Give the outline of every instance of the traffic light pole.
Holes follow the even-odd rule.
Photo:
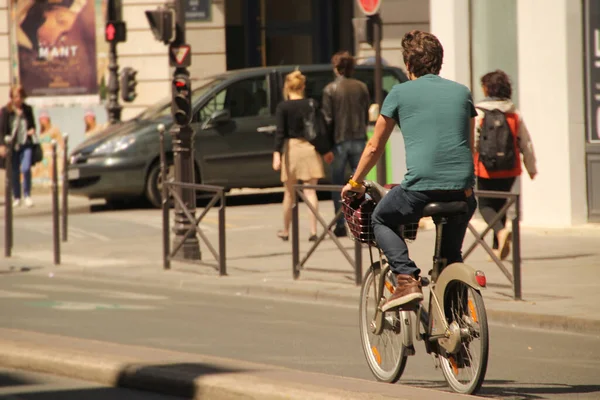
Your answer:
[[[174,178],[176,182],[195,183],[194,152],[194,132],[188,120],[185,124],[179,124],[174,114],[174,122],[170,131],[173,145],[174,161]],[[200,247],[197,235],[185,236],[189,230],[194,230],[193,222],[188,219],[181,205],[175,202],[173,234],[174,232],[173,248],[177,248],[183,240],[182,250],[178,253],[186,260],[201,260],[201,255]],[[176,28],[175,39],[172,45],[177,46],[185,45],[185,0],[175,0]],[[196,200],[195,190],[178,186],[173,188],[183,200],[185,207],[191,216],[195,218]],[[185,67],[176,67],[173,74],[173,81],[183,75],[189,78],[189,70]],[[173,115],[178,108],[175,103],[176,89],[175,82],[172,86],[172,109]]]
[[[373,41],[375,53],[374,85],[375,93],[375,101],[379,106],[380,111],[383,101],[382,84],[382,58],[381,56],[382,22],[379,14],[375,14],[369,18],[373,18]],[[387,184],[387,170],[386,153],[385,149],[377,164],[377,182],[380,184]]]
[[[113,41],[114,42],[109,42],[109,65],[108,67],[109,71],[108,98],[107,111],[109,119],[109,123],[112,125],[121,121],[121,113],[122,107],[120,106],[118,101],[119,89],[118,68],[117,59],[118,58],[116,49],[117,43]]]

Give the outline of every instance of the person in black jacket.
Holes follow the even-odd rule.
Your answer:
[[[36,140],[35,135],[36,127],[32,107],[24,102],[26,95],[22,86],[18,85],[11,88],[9,95],[10,99],[7,105],[2,108],[0,115],[0,134],[4,139],[5,135],[10,137],[13,151],[12,158],[12,181],[14,201],[13,206],[18,207],[21,203],[21,172],[23,175],[23,192],[25,199],[25,204],[29,207],[33,206],[33,202],[31,198],[31,186],[32,176],[31,172],[33,152],[33,148]]]

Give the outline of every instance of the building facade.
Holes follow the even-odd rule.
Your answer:
[[[412,29],[429,30],[439,37],[446,51],[441,75],[469,86],[476,101],[483,97],[478,81],[484,73],[500,68],[511,76],[514,88],[513,99],[522,112],[532,136],[538,161],[539,174],[533,182],[524,176],[520,181],[524,222],[531,225],[568,226],[600,221],[600,139],[599,135],[600,75],[600,0],[383,0],[381,11],[383,22],[383,57],[386,63],[402,67],[401,40],[404,33]],[[354,0],[207,0],[196,2],[208,5],[206,18],[187,20],[187,37],[192,49],[191,77],[198,83],[209,76],[230,69],[285,64],[328,63],[333,52],[343,49],[352,51],[361,62],[368,62],[374,54],[369,45],[356,43],[351,18],[362,16]],[[128,119],[169,94],[171,74],[166,46],[154,40],[143,12],[161,5],[161,0],[123,0],[123,16],[127,24],[127,42],[118,45],[119,67],[132,67],[138,71],[137,97],[133,103],[124,104],[123,119]],[[93,108],[101,120],[107,119],[102,100],[107,78],[107,48],[104,38],[103,10],[106,0],[97,0],[95,21],[98,85],[98,94],[82,96],[40,96],[30,99],[38,108],[51,108],[77,141],[80,127],[71,124],[73,113],[83,113],[86,108]],[[14,1],[0,0],[0,104],[7,101],[9,85],[18,78],[15,20],[19,18]],[[391,179],[399,180],[403,168],[399,166]],[[68,3],[87,4],[85,0],[62,0]],[[395,150],[397,160],[403,160],[402,149]]]

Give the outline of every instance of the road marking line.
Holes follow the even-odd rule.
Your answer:
[[[22,292],[17,292],[2,290],[0,288],[0,298],[47,298],[47,296],[45,295],[32,293]]]
[[[80,233],[79,234],[93,238],[106,242],[110,242],[111,240],[109,237],[86,230],[79,228],[73,227],[69,227],[69,231],[76,234]]]

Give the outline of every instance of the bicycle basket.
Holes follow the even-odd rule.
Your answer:
[[[375,207],[375,202],[368,197],[365,196],[360,198],[353,198],[345,197],[342,201],[342,208],[347,225],[355,240],[363,243],[374,244],[375,242],[372,225],[372,213]]]
[[[354,239],[360,242],[375,246],[376,244],[372,224],[372,213],[376,205],[375,201],[367,196],[359,198],[343,198],[342,203],[343,213],[349,229]],[[407,241],[413,241],[416,239],[419,223],[415,222],[405,224],[398,227],[396,232]]]

